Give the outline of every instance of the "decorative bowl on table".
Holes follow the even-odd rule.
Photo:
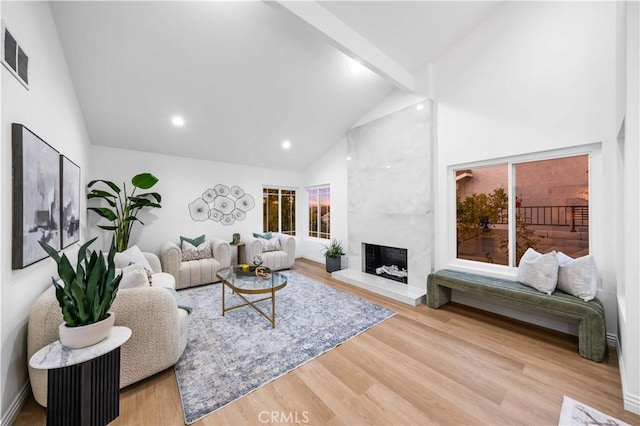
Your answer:
[[[255,272],[258,267],[258,266],[243,264],[245,265],[241,265],[233,266],[235,276],[256,276]],[[265,272],[269,273],[271,272],[269,268],[263,267],[261,268],[265,270]]]

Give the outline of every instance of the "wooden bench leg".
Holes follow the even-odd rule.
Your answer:
[[[429,307],[434,308],[438,308],[450,302],[451,298],[451,289],[446,287],[439,286],[436,282],[436,277],[429,276],[427,280],[427,287],[426,302]]]

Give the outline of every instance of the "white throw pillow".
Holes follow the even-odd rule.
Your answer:
[[[278,236],[274,236],[270,239],[265,239],[260,237],[256,238],[261,242],[262,246],[262,253],[266,252],[279,251],[281,248]]]
[[[556,287],[558,279],[558,257],[555,251],[542,255],[530,247],[522,257],[518,266],[517,281],[549,295],[552,294]]]
[[[119,289],[124,289],[142,287],[149,286],[149,282],[147,272],[143,266],[139,264],[133,264],[121,269],[123,275],[119,285]],[[117,270],[116,273],[120,273]]]
[[[557,285],[558,289],[587,301],[594,299],[597,291],[597,268],[593,256],[589,255],[574,259],[558,251],[559,264],[558,281]]]
[[[182,261],[196,260],[208,258],[212,258],[211,244],[209,241],[205,241],[197,247],[187,241],[182,241]]]
[[[115,254],[114,261],[116,268],[122,268],[134,264],[139,264],[148,270],[153,271],[149,263],[139,248],[135,245],[122,252]]]

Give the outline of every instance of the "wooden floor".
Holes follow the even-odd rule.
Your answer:
[[[624,410],[616,353],[611,350],[603,363],[596,363],[579,357],[577,338],[452,303],[436,310],[423,305],[414,308],[333,280],[321,264],[299,259],[294,268],[296,272],[394,310],[397,315],[237,401],[198,421],[196,425],[322,424],[368,424],[391,425],[416,424],[464,425],[557,425],[563,394],[634,425],[640,424],[640,417]],[[121,414],[111,425],[182,425],[184,420],[174,370],[168,369],[121,392]],[[19,415],[16,425],[45,425],[45,411],[31,397]]]

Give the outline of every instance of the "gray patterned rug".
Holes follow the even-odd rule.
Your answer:
[[[314,281],[292,271],[283,271],[288,278],[288,285],[276,293],[276,328],[272,329],[270,323],[250,307],[236,309],[221,316],[221,285],[217,284],[179,291],[180,296],[194,309],[189,319],[189,341],[186,349],[175,368],[186,424],[190,424],[281,376],[392,316],[394,312],[341,291]],[[229,305],[241,303],[237,296],[228,291],[226,295]],[[259,304],[268,314],[271,308],[270,300]]]

